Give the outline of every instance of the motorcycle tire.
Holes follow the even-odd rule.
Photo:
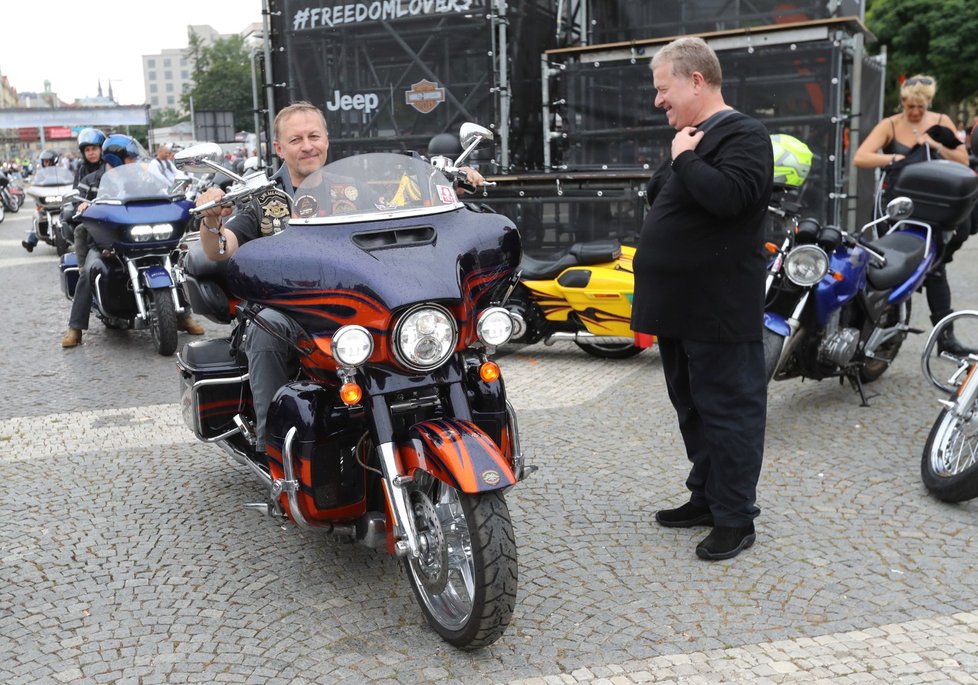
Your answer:
[[[921,464],[921,476],[923,484],[932,495],[945,502],[960,502],[978,497],[978,429],[978,418],[973,405],[966,418],[959,417],[951,408],[945,408],[939,415],[930,432],[924,448]],[[956,398],[952,394],[951,402]]]
[[[4,208],[0,202],[0,223],[2,223],[5,218],[5,212]]]
[[[4,190],[3,195],[3,208],[11,213],[16,213],[19,211],[21,202],[18,196],[12,194]]]
[[[503,494],[499,491],[467,495],[440,481],[433,480],[432,487],[412,492],[411,503],[418,531],[428,542],[418,559],[406,558],[404,562],[412,587],[428,623],[445,641],[460,649],[471,650],[492,644],[504,633],[511,619],[516,600],[518,576],[516,545],[507,505]]]
[[[176,350],[177,344],[177,320],[175,307],[171,293],[168,289],[148,290],[151,310],[150,330],[155,349],[160,356],[172,356]]]
[[[783,347],[785,338],[766,328],[764,328],[762,337],[764,354],[766,382],[770,383],[774,375]]]
[[[71,251],[71,247],[63,235],[60,226],[53,227],[53,237],[56,250],[59,257],[64,255]]]
[[[629,343],[607,343],[575,341],[576,345],[585,352],[595,357],[606,359],[625,359],[633,357],[641,353],[644,349]]]
[[[894,339],[878,347],[874,359],[865,359],[859,369],[859,375],[862,382],[867,383],[877,380],[888,368],[897,355],[906,337],[906,333],[902,333]],[[881,323],[883,328],[888,328],[900,323],[908,326],[911,316],[911,307],[912,303],[909,299],[906,303],[906,316],[903,321],[897,322],[899,308],[895,307],[885,314]]]

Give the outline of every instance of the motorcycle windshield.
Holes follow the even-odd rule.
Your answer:
[[[74,180],[71,172],[60,167],[43,167],[36,171],[32,180],[32,185],[37,186],[53,186],[72,185]]]
[[[109,169],[101,178],[95,202],[110,202],[116,204],[123,204],[137,201],[170,200],[169,190],[171,185],[166,179],[152,169],[148,163],[142,162],[137,162]]]
[[[443,213],[462,206],[450,181],[437,169],[420,157],[390,153],[371,153],[346,158],[329,164],[306,178],[295,191],[291,223],[305,225],[351,223]]]

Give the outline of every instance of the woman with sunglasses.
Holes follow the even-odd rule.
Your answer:
[[[879,122],[859,146],[853,158],[854,167],[863,168],[884,168],[901,161],[918,145],[930,148],[929,159],[945,159],[968,165],[967,149],[954,137],[955,125],[948,115],[928,111],[936,92],[935,78],[924,75],[916,75],[904,80],[900,92],[902,111]],[[954,248],[943,250],[942,259],[934,266],[924,282],[931,320],[934,325],[952,311],[950,287],[947,278],[946,267]],[[955,338],[952,326],[944,328],[938,342],[939,351],[964,356],[977,350],[964,345]],[[947,128],[946,135],[941,136],[931,129],[937,125]]]
[[[969,163],[967,153],[962,145],[950,147],[933,138],[927,131],[934,125],[946,126],[952,134],[956,130],[953,122],[948,115],[928,111],[936,92],[936,81],[930,76],[916,75],[905,80],[900,91],[902,111],[879,122],[859,146],[853,159],[854,165],[859,168],[883,168],[903,159],[916,144],[925,145],[931,148],[931,159],[946,159],[965,164]]]

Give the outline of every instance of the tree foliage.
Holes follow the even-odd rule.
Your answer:
[[[933,108],[938,111],[956,112],[961,104],[978,96],[978,17],[974,0],[872,0],[868,5],[866,16],[867,26],[881,44],[887,46],[887,67],[886,100],[888,107],[897,105],[900,79],[917,73],[930,74],[936,78],[939,87]]]
[[[192,33],[189,40],[188,52],[192,66],[193,88],[182,96],[182,102],[186,110],[190,112],[190,98],[193,97],[193,109],[198,110],[233,111],[235,131],[253,129],[253,110],[250,54],[241,36],[234,36],[217,40],[208,47],[197,34]]]
[[[150,124],[152,128],[162,128],[169,127],[182,122],[189,120],[189,115],[182,114],[174,108],[165,108],[158,110],[152,110]]]

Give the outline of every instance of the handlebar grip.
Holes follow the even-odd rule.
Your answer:
[[[191,214],[196,215],[215,207],[219,204],[219,201],[212,201],[196,207],[194,207],[189,210]]]

